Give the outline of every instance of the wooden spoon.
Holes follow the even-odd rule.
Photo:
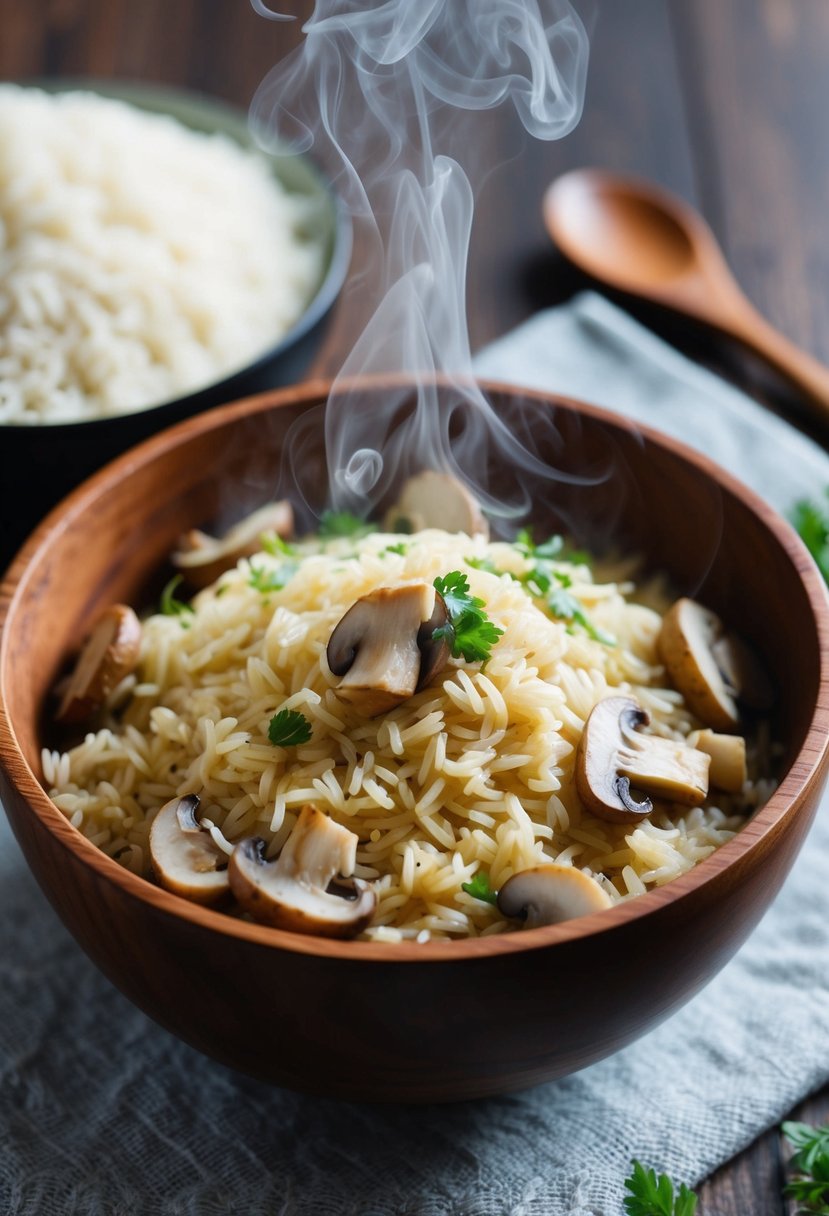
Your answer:
[[[822,408],[824,421],[829,410],[829,370],[774,329],[748,301],[732,275],[710,228],[695,210],[677,197],[644,181],[598,170],[577,170],[561,176],[546,192],[543,208],[546,227],[559,249],[577,266],[608,285],[684,313],[735,338],[764,358]]]

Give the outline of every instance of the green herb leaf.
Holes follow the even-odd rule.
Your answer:
[[[791,513],[791,521],[798,532],[816,563],[825,581],[829,584],[829,503],[800,500]],[[829,500],[829,488],[826,493]]]
[[[471,568],[484,571],[499,576],[504,572],[497,568],[491,559],[485,557],[481,558],[472,556],[464,558],[465,563]]]
[[[295,562],[285,562],[279,567],[272,569],[251,565],[247,584],[264,595],[284,588],[296,572],[299,565]]]
[[[380,556],[382,557],[388,554],[394,554],[404,556],[408,551],[409,545],[405,542],[401,542],[399,543],[387,546],[380,552]]]
[[[161,593],[160,602],[160,611],[163,615],[185,617],[193,614],[194,610],[190,604],[176,598],[175,592],[184,580],[183,574],[177,574],[166,584]],[[189,623],[182,620],[182,626],[189,627]]]
[[[286,747],[296,746],[309,742],[312,736],[312,726],[308,719],[299,711],[287,709],[282,709],[270,721],[268,732],[269,741],[275,746]]]
[[[697,1196],[685,1184],[681,1184],[675,1198],[673,1182],[664,1174],[656,1175],[653,1170],[647,1170],[637,1161],[633,1159],[631,1176],[625,1179],[625,1185],[630,1193],[624,1197],[624,1209],[628,1216],[694,1216],[697,1205]]]
[[[491,648],[504,632],[489,620],[486,614],[484,600],[471,595],[467,577],[459,570],[434,579],[434,587],[443,599],[449,618],[448,624],[435,630],[433,636],[437,638],[446,638],[450,645],[452,655],[468,662],[486,662],[491,656]]]
[[[829,1125],[818,1128],[808,1124],[793,1122],[784,1122],[781,1129],[796,1151],[790,1162],[790,1170],[803,1176],[793,1180],[784,1189],[784,1194],[794,1197],[805,1212],[820,1214],[829,1214]]]
[[[324,539],[332,539],[345,537],[358,538],[369,534],[377,530],[376,525],[367,522],[348,512],[336,512],[327,510],[322,513],[319,525],[319,536]]]
[[[461,889],[474,898],[493,905],[497,904],[497,892],[492,889],[489,875],[484,871],[478,871],[472,877],[470,881],[461,884]]]
[[[296,548],[281,537],[276,533],[271,531],[260,534],[260,541],[262,550],[272,556],[292,556],[296,554]]]

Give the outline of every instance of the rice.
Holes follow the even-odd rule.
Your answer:
[[[574,788],[575,749],[592,707],[614,690],[634,696],[652,715],[652,730],[666,737],[683,738],[698,725],[675,690],[666,687],[655,648],[660,612],[631,599],[632,584],[594,575],[586,564],[556,563],[556,569],[589,613],[594,639],[580,626],[550,617],[511,575],[528,569],[528,560],[516,547],[432,530],[407,538],[399,553],[400,537],[381,534],[305,546],[283,590],[261,593],[254,585],[286,571],[284,559],[264,553],[241,563],[196,597],[189,617],[154,615],[145,621],[139,669],[117,693],[107,723],[66,754],[44,752],[44,773],[55,803],[84,834],[137,873],[149,874],[147,835],[154,813],[170,798],[194,792],[202,798],[201,810],[231,842],[253,834],[265,838],[269,857],[278,854],[305,803],[311,802],[359,836],[356,875],[375,882],[378,911],[364,936],[382,941],[490,934],[510,927],[495,908],[462,890],[482,870],[496,890],[517,871],[550,859],[597,877],[614,902],[630,897],[682,875],[732,836],[772,787],[768,781],[751,780],[739,796],[723,795],[693,809],[660,808],[634,827],[599,820],[583,808]],[[452,570],[462,570],[502,633],[485,666],[454,660],[431,684],[387,714],[367,719],[339,698],[324,655],[333,628],[356,599],[379,586],[411,579],[431,580]],[[270,718],[284,708],[300,709],[312,726],[311,741],[293,748],[272,747],[267,737]]]
[[[248,364],[285,334],[306,307],[321,274],[322,250],[302,233],[306,204],[280,187],[264,158],[221,135],[193,132],[167,116],[147,113],[121,102],[86,93],[50,94],[7,84],[0,86],[0,422],[20,424],[71,421],[135,411],[196,390]]]

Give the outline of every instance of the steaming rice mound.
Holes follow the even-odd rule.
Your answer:
[[[245,561],[195,598],[190,616],[154,615],[145,621],[140,666],[117,691],[108,724],[65,755],[44,752],[44,769],[56,806],[97,845],[138,873],[148,874],[148,828],[156,810],[175,795],[199,793],[203,812],[233,841],[255,834],[266,838],[270,857],[280,851],[303,805],[311,802],[359,836],[357,875],[375,882],[379,905],[366,937],[378,940],[479,935],[512,928],[495,908],[461,889],[480,870],[497,890],[515,872],[551,859],[599,877],[614,902],[641,893],[689,870],[735,833],[748,811],[769,796],[769,781],[750,781],[739,796],[722,795],[696,809],[658,809],[634,827],[598,820],[581,806],[574,787],[575,749],[591,709],[613,689],[634,695],[652,715],[652,729],[666,737],[683,738],[696,726],[679,693],[667,688],[654,646],[662,618],[653,608],[631,602],[631,583],[595,580],[587,564],[557,562],[555,568],[582,605],[592,631],[615,641],[596,641],[580,624],[551,618],[511,576],[478,567],[522,573],[529,560],[514,546],[428,530],[409,538],[380,534],[304,548],[297,567],[266,553]],[[502,632],[485,666],[455,660],[433,683],[390,712],[369,720],[339,699],[324,653],[334,626],[357,599],[376,588],[410,579],[432,579],[461,570]],[[310,742],[287,749],[271,746],[267,732],[272,715],[287,707],[303,712],[313,728]],[[281,591],[257,589],[288,580]]]
[[[304,201],[283,191],[263,158],[222,136],[196,133],[165,116],[151,114],[89,93],[53,95],[5,84],[0,87],[0,423],[64,422],[131,412],[192,392],[245,366],[281,338],[301,314],[319,281],[322,263],[321,247],[302,236]]]

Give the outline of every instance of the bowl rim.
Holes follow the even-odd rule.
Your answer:
[[[116,884],[127,895],[161,913],[260,947],[334,959],[381,963],[450,963],[548,948],[617,929],[681,900],[751,854],[786,819],[805,812],[808,792],[823,781],[829,749],[829,595],[815,563],[791,526],[751,490],[709,458],[656,429],[575,399],[488,379],[475,380],[484,391],[512,395],[550,407],[563,407],[613,428],[637,434],[688,463],[743,502],[772,534],[801,577],[813,617],[819,645],[818,693],[803,744],[770,799],[734,837],[682,876],[612,908],[557,925],[483,937],[424,942],[341,941],[301,935],[245,921],[192,903],[125,869],[82,835],[53,804],[18,747],[14,726],[7,714],[3,686],[8,647],[8,621],[14,621],[37,569],[37,557],[59,542],[66,527],[91,507],[98,495],[169,450],[200,434],[250,416],[305,402],[309,408],[326,400],[330,391],[391,391],[416,384],[414,378],[399,373],[337,380],[314,379],[297,386],[264,392],[194,416],[142,442],[87,479],[44,518],[18,552],[0,585],[0,768],[42,826],[100,879]],[[437,383],[456,384],[458,377],[435,377]]]
[[[314,156],[285,152],[309,167],[320,188],[329,198],[333,211],[330,260],[317,288],[300,315],[276,343],[268,346],[253,360],[186,393],[138,409],[74,420],[0,423],[0,436],[8,431],[30,433],[44,429],[57,438],[65,430],[112,425],[137,416],[158,416],[157,412],[193,408],[205,393],[231,398],[245,380],[261,371],[296,345],[319,323],[332,307],[345,285],[353,251],[354,237],[352,218],[346,203]],[[51,93],[88,92],[141,107],[140,96],[164,102],[162,109],[149,109],[150,113],[174,118],[185,126],[189,125],[165,107],[177,101],[210,115],[211,111],[243,124],[247,124],[247,112],[240,106],[203,92],[145,80],[80,77],[34,78],[11,82],[22,88],[32,88]],[[258,150],[267,160],[278,160],[280,153]],[[252,139],[251,148],[257,147]]]

